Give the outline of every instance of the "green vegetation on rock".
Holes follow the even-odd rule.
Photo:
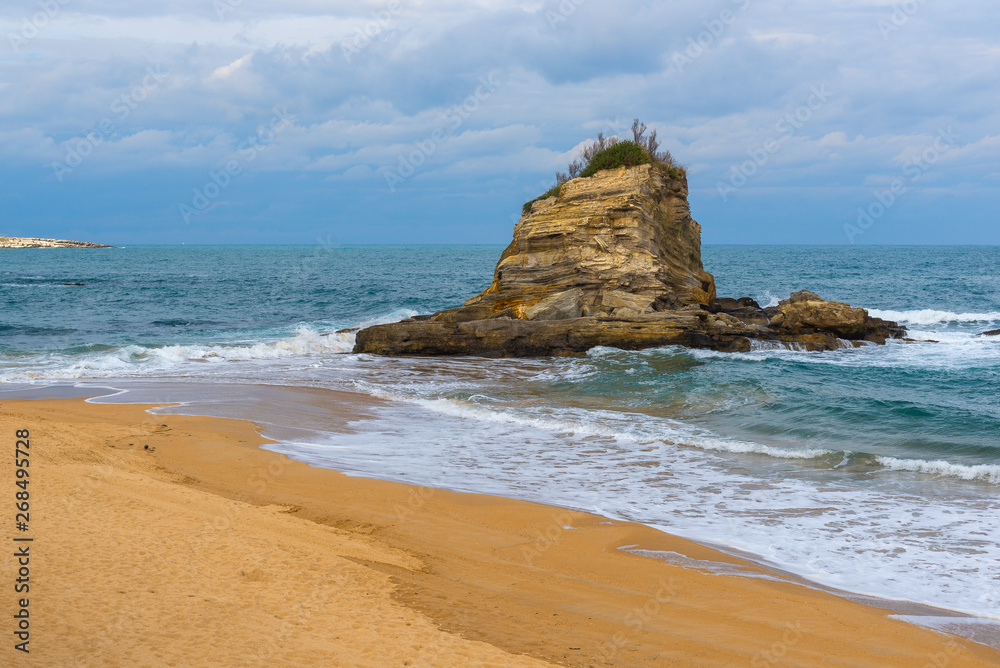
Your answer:
[[[585,168],[579,174],[579,178],[587,178],[603,170],[625,167],[634,167],[639,165],[652,163],[652,159],[643,147],[632,141],[619,141],[596,153]]]
[[[596,141],[583,150],[582,160],[577,160],[569,165],[567,173],[557,172],[555,186],[542,195],[525,203],[522,210],[524,214],[529,213],[535,202],[559,196],[564,183],[575,178],[588,178],[603,170],[651,164],[660,169],[670,178],[680,178],[686,176],[686,171],[682,166],[678,165],[669,151],[660,149],[656,131],[646,135],[647,126],[636,118],[632,127],[633,139],[624,141],[615,137],[605,138],[601,132]]]
[[[525,203],[522,210],[523,213],[528,213],[535,202],[547,199],[551,197],[558,197],[562,187],[562,183],[558,183],[544,194],[536,198]]]

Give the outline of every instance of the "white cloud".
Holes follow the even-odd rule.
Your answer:
[[[526,173],[543,180],[577,153],[584,138],[613,133],[609,119],[626,132],[632,116],[641,116],[697,178],[715,182],[771,138],[782,144],[747,187],[778,187],[803,181],[863,183],[893,173],[908,153],[921,149],[940,127],[956,126],[963,144],[947,156],[947,168],[964,180],[990,179],[983,165],[997,158],[995,128],[1000,126],[995,78],[1000,51],[1000,33],[983,29],[992,7],[983,0],[958,0],[952,6],[928,5],[885,40],[876,23],[893,12],[893,2],[849,0],[823,5],[753,3],[681,71],[671,68],[671,56],[697,38],[720,11],[693,0],[666,4],[627,0],[611,10],[602,3],[586,2],[552,26],[545,13],[560,10],[557,2],[448,1],[368,2],[301,0],[279,4],[242,2],[220,20],[208,0],[161,1],[127,6],[102,0],[80,0],[54,19],[30,44],[30,52],[0,60],[0,142],[9,161],[51,159],[109,116],[117,132],[88,163],[125,172],[151,165],[208,170],[269,117],[274,104],[287,104],[299,120],[249,169],[330,172],[352,179],[373,178],[441,125],[446,114],[476,90],[480,78],[494,71],[503,82],[435,151],[424,172],[457,177]],[[163,67],[170,77],[122,120],[110,111],[113,101],[134,88],[151,62]],[[783,118],[803,107],[813,85],[828,85],[833,96],[788,136],[777,130]],[[342,44],[381,16],[385,21],[354,58],[344,58]],[[15,29],[23,17],[9,6],[3,10],[3,28]]]
[[[236,71],[240,69],[251,61],[253,54],[247,54],[227,65],[218,68],[214,70],[210,78],[217,79],[224,79],[229,77]]]

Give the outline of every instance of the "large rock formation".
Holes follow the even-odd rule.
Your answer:
[[[492,313],[511,308],[517,318],[549,320],[592,315],[645,314],[695,304],[710,304],[715,298],[714,277],[703,270],[701,258],[701,228],[690,216],[686,178],[670,178],[665,171],[648,164],[629,169],[623,168],[603,171],[589,178],[572,179],[563,185],[558,196],[535,202],[515,227],[513,240],[496,265],[493,283],[486,291],[468,300],[465,305],[490,305]]]
[[[649,164],[631,168],[617,168],[566,182],[555,197],[534,202],[517,223],[511,245],[501,254],[491,286],[459,307],[390,324],[371,327],[358,332],[355,352],[389,355],[465,355],[511,357],[582,354],[596,345],[635,349],[672,345],[738,351],[780,346],[819,351],[902,338],[906,329],[870,316],[866,311],[803,291],[775,307],[763,309],[751,299],[716,299],[714,278],[702,269],[700,227],[689,215],[686,178],[678,172]]]

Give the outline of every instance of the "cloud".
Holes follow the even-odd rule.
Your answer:
[[[515,2],[438,0],[354,2],[299,0],[279,4],[217,0],[179,0],[126,4],[97,0],[73,0],[32,32],[30,11],[8,5],[0,13],[0,141],[6,167],[27,166],[20,176],[47,190],[52,207],[72,205],[67,181],[123,178],[142,171],[171,170],[172,182],[196,187],[272,119],[274,105],[286,105],[296,120],[244,169],[261,175],[287,173],[282,198],[301,186],[301,198],[317,196],[313,177],[333,187],[332,198],[385,193],[385,177],[441,130],[443,134],[393,198],[420,198],[420,187],[473,194],[485,182],[510,189],[510,195],[489,201],[502,207],[552,179],[588,137],[625,132],[636,115],[658,130],[666,146],[689,168],[693,190],[710,194],[758,161],[732,197],[746,199],[780,192],[866,192],[896,175],[911,154],[924,150],[939,130],[951,127],[962,139],[926,176],[935,188],[957,192],[972,210],[997,186],[997,70],[1000,65],[1000,42],[986,0],[959,0],[948,6],[924,3],[908,14],[890,1],[841,0],[831,5],[775,5],[748,0],[660,3],[626,0],[613,7],[589,0]],[[93,137],[103,122],[108,134],[62,182],[53,183],[52,166]],[[489,95],[476,99],[484,77],[500,82]],[[827,87],[829,99],[809,107],[814,87]],[[279,196],[265,182],[253,197]],[[148,87],[150,67],[164,75]],[[510,211],[494,210],[489,215],[505,221]],[[755,161],[772,141],[778,148]],[[240,207],[218,207],[213,216]]]
[[[213,79],[226,79],[233,75],[233,73],[239,70],[251,61],[253,54],[247,54],[227,65],[218,68],[214,70],[210,78]]]

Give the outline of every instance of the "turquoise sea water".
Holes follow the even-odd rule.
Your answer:
[[[689,537],[743,550],[824,584],[874,595],[922,602],[985,617],[1000,618],[1000,341],[976,334],[1000,327],[1000,247],[706,247],[705,267],[716,275],[720,296],[752,296],[764,306],[805,287],[831,300],[847,301],[909,326],[915,342],[818,354],[768,349],[738,355],[668,348],[633,353],[599,348],[582,358],[550,360],[382,359],[350,354],[354,338],[334,330],[453,307],[489,284],[500,246],[467,247],[142,247],[104,250],[44,249],[0,252],[0,391],[60,382],[140,390],[172,382],[173,400],[185,400],[183,387],[215,387],[220,397],[235,384],[304,386],[359,391],[395,400],[374,419],[359,420],[351,436],[324,430],[320,423],[276,447],[314,464],[392,479],[516,496],[638,520]],[[280,431],[283,411],[264,405],[265,422]],[[216,412],[232,411],[233,401],[219,401]]]

